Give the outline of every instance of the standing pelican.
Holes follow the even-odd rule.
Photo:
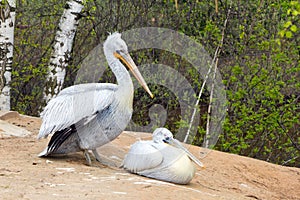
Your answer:
[[[153,96],[137,67],[128,53],[127,45],[121,38],[121,33],[114,33],[109,35],[103,46],[105,55],[108,63],[117,80],[118,84],[104,83],[93,83],[76,85],[63,89],[54,99],[50,100],[41,115],[42,119],[42,124],[37,138],[47,137],[49,134],[54,133],[47,147],[38,156],[47,156],[65,154],[74,152],[83,151],[88,165],[92,165],[88,150],[92,150],[96,160],[100,162],[100,156],[95,149],[115,139],[125,129],[131,118],[133,109],[133,94],[134,90],[132,81],[130,75],[124,66],[121,61],[125,64],[137,79],[144,89],[148,92],[151,97]]]
[[[139,141],[133,144],[130,149],[128,153],[125,157],[121,166],[125,169],[133,173],[148,177],[179,184],[188,184],[192,179],[195,173],[195,167],[192,161],[193,161],[201,167],[204,167],[202,163],[185,148],[182,146],[178,140],[174,139],[172,133],[168,129],[164,128],[159,128],[154,131],[152,141]]]

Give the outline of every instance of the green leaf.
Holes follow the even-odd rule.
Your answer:
[[[280,35],[280,37],[284,37],[285,33],[285,30],[281,30],[281,32],[280,30],[278,34]]]
[[[292,26],[292,22],[291,21],[287,21],[284,25],[284,28],[288,28],[291,24]]]
[[[293,32],[297,32],[297,26],[296,25],[292,25],[290,28],[291,31]]]
[[[287,38],[292,38],[293,35],[291,31],[286,31],[285,35],[286,35]]]
[[[297,10],[293,10],[292,13],[293,16],[295,16],[299,15],[299,12]]]

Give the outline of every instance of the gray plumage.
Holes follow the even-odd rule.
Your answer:
[[[196,170],[192,160],[198,164],[199,166],[203,167],[203,164],[177,141],[169,130],[165,128],[159,128],[154,131],[152,141],[139,141],[133,144],[124,159],[121,167],[133,173],[152,178],[169,182],[180,184],[187,184],[191,181],[194,176]]]
[[[39,156],[46,156],[64,154],[83,151],[89,165],[92,164],[87,150],[92,150],[97,160],[100,161],[100,157],[95,149],[113,140],[125,129],[131,118],[132,114],[133,94],[134,90],[132,81],[128,71],[120,61],[121,59],[127,66],[147,92],[153,97],[153,96],[135,64],[128,53],[127,45],[121,38],[121,34],[117,33],[112,33],[107,39],[104,44],[104,52],[110,67],[117,78],[117,84],[103,83],[92,83],[75,85],[64,89],[53,99],[49,101],[43,112],[41,113],[42,123],[39,133],[38,138],[46,137],[50,134],[53,134],[48,145],[43,152],[40,153]]]

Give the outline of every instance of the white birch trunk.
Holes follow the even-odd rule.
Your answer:
[[[15,11],[16,5],[15,0],[0,0],[0,74],[0,87],[1,91],[0,98],[0,110],[10,110],[10,92],[11,72],[12,68],[13,48],[14,37],[15,17]]]
[[[60,91],[63,85],[66,72],[65,68],[67,67],[71,54],[73,43],[74,38],[78,24],[79,19],[79,15],[83,7],[83,0],[71,0],[66,3],[65,9],[61,17],[57,33],[56,34],[52,55],[50,59],[49,72],[48,71],[47,83],[44,92],[46,103],[52,98],[56,96]]]

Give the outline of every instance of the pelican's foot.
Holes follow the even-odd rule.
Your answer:
[[[91,166],[91,160],[88,150],[84,150],[84,155],[86,159],[87,163],[87,165]]]
[[[105,159],[101,158],[101,157],[95,148],[94,150],[92,150],[93,153],[97,161],[104,165],[112,167],[117,167],[117,165],[112,162],[108,161]]]

